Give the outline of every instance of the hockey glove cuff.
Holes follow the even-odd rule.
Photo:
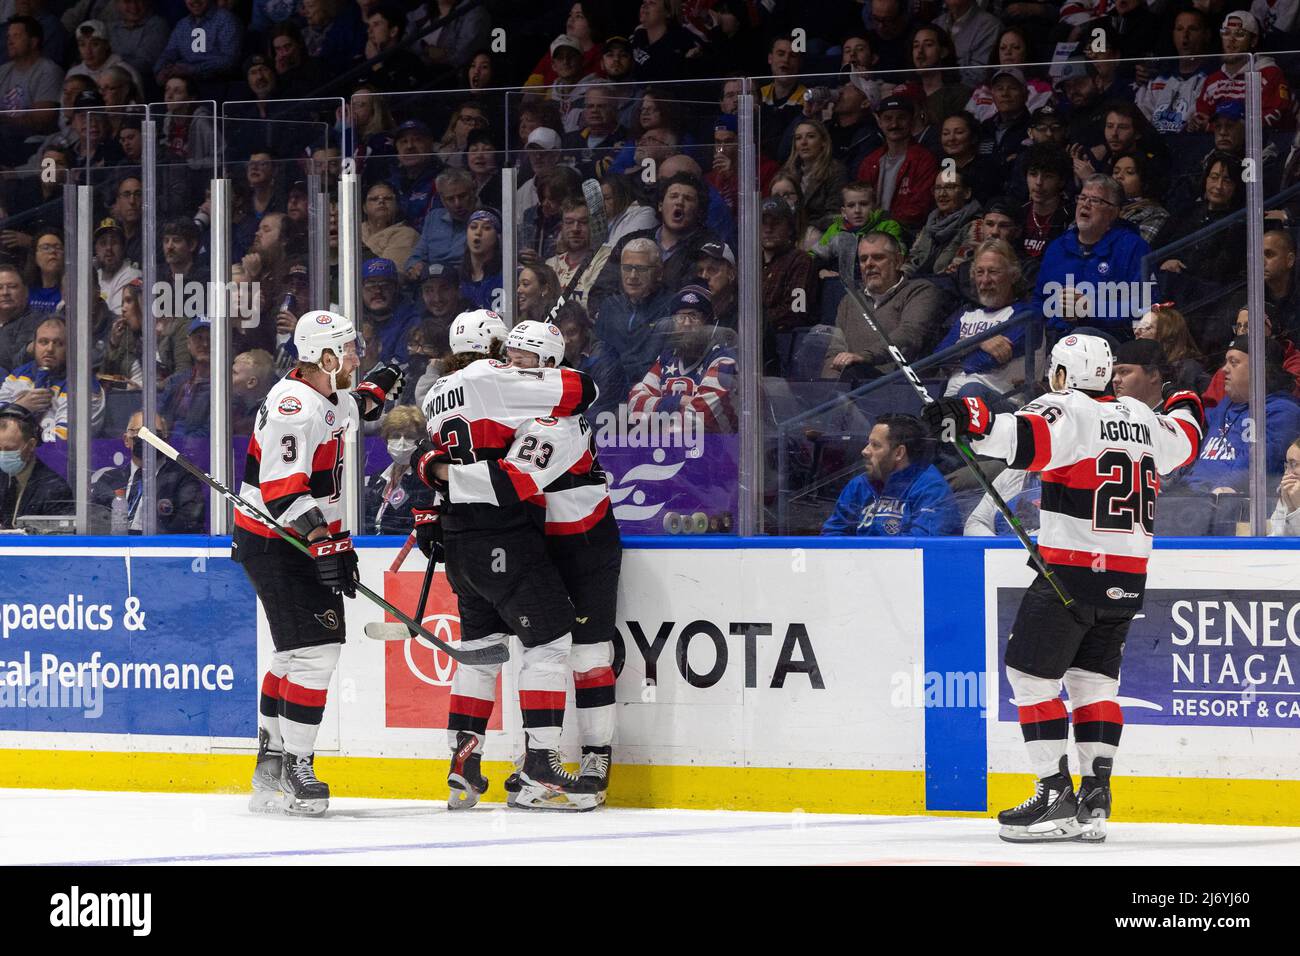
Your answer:
[[[1195,391],[1184,389],[1180,390],[1166,387],[1162,412],[1167,415],[1177,409],[1183,409],[1190,412],[1202,435],[1205,433],[1206,423],[1202,399]]]
[[[412,513],[417,546],[427,559],[434,563],[444,563],[443,535],[439,511],[435,509],[413,509]]]
[[[370,409],[362,413],[363,420],[374,421],[379,419],[387,402],[391,401],[396,402],[402,393],[405,379],[403,370],[394,362],[377,365],[369,374],[366,379],[357,385],[355,392],[360,398],[370,398]],[[360,404],[365,409],[365,401]]]
[[[340,592],[350,598],[356,598],[356,584],[359,580],[358,560],[350,535],[346,532],[338,532],[325,538],[310,542],[306,545],[313,560],[318,581],[324,586]]]

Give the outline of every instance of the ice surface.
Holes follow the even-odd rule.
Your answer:
[[[58,863],[329,864],[800,864],[913,865],[963,863],[1001,865],[1034,864],[1294,864],[1300,861],[1300,828],[1113,823],[1106,844],[1008,845],[996,839],[997,824],[990,819],[616,809],[610,807],[583,814],[537,813],[487,805],[452,814],[439,802],[336,798],[325,818],[302,819],[249,814],[246,796],[32,790],[0,790],[0,864]]]

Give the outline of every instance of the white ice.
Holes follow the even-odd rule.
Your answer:
[[[713,811],[606,809],[577,814],[527,812],[486,805],[452,814],[440,802],[335,798],[326,817],[305,819],[249,814],[244,796],[0,789],[0,864],[389,864],[824,864],[881,865],[974,864],[1144,864],[1294,864],[1300,861],[1300,828],[1113,823],[1106,844],[1007,845],[996,838],[996,823],[987,819],[914,816],[901,817]]]

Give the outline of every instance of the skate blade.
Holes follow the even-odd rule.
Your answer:
[[[328,807],[329,798],[313,799],[297,799],[290,797],[286,797],[283,809],[286,814],[292,816],[318,816],[324,814]]]
[[[249,805],[250,812],[272,814],[284,811],[285,801],[284,794],[278,790],[255,790],[250,798]]]
[[[1079,821],[1081,828],[1078,838],[1079,842],[1090,843],[1101,843],[1105,841],[1107,836],[1107,817],[1101,811],[1097,811],[1093,816]]]
[[[448,809],[452,811],[466,810],[475,807],[479,802],[480,794],[465,778],[459,775],[454,774],[449,777],[449,783]]]
[[[1059,822],[1049,829],[1035,830],[1023,827],[1009,826],[1002,826],[999,832],[999,838],[1005,842],[1019,844],[1065,842],[1080,840],[1080,825],[1075,819]]]
[[[542,787],[525,787],[515,796],[515,802],[507,804],[518,809],[569,812],[584,812],[596,809],[599,804],[596,794],[563,793]]]

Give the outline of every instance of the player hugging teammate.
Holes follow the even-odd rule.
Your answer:
[[[1038,546],[1043,560],[1074,600],[1069,608],[1041,572],[1024,595],[1008,640],[1004,662],[1033,769],[1039,778],[1035,794],[1019,806],[999,813],[1000,837],[1010,842],[1103,841],[1111,803],[1110,778],[1123,724],[1118,695],[1121,660],[1128,626],[1141,606],[1154,531],[1159,477],[1195,460],[1205,427],[1200,397],[1187,390],[1167,394],[1160,414],[1133,398],[1103,395],[1111,379],[1113,359],[1106,340],[1076,333],[1061,340],[1052,350],[1047,371],[1052,391],[1012,414],[993,415],[979,398],[946,398],[923,409],[928,425],[947,440],[968,435],[975,453],[1006,460],[1011,467],[1041,473],[1042,491]],[[1060,696],[1063,684],[1071,702],[1075,740],[1083,776],[1076,796],[1067,758],[1067,710]]]
[[[423,404],[431,436],[411,456],[418,474],[442,495],[437,514],[417,514],[417,534],[426,557],[445,558],[449,581],[458,598],[463,648],[504,642],[513,632],[525,648],[518,685],[527,748],[520,769],[507,783],[510,805],[528,809],[589,810],[603,802],[607,789],[614,718],[613,630],[621,547],[589,427],[581,414],[596,397],[589,377],[560,365],[564,338],[553,324],[525,321],[508,332],[497,314],[481,310],[460,315],[451,328],[452,371],[434,384]],[[500,667],[459,665],[455,672],[449,709],[450,809],[473,807],[489,785],[479,766]],[[559,751],[570,670],[573,674],[583,753],[580,777],[566,772]],[[504,345],[512,361],[496,359]]]

